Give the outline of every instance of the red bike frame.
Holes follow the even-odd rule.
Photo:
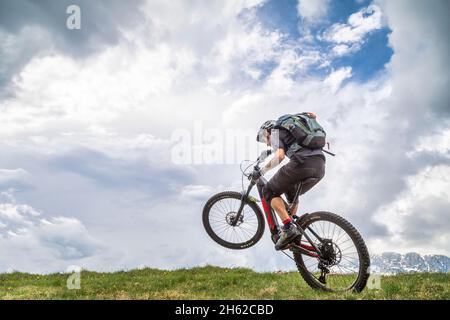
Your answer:
[[[267,181],[264,177],[260,177],[256,184],[261,201],[262,205],[271,234],[272,240],[275,244],[278,239],[280,228],[280,226],[274,210],[267,202],[267,201],[263,194],[263,188],[267,182]],[[302,230],[305,237],[312,245],[305,243],[295,244],[291,244],[306,255],[313,257],[319,257],[318,252],[319,252],[318,248],[314,246],[311,240]],[[289,206],[285,202],[288,213],[289,211]],[[298,189],[301,190],[301,184]],[[250,188],[253,186],[249,186],[249,190]]]

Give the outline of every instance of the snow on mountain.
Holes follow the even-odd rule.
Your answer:
[[[450,272],[450,258],[443,255],[423,255],[413,252],[403,254],[392,252],[385,252],[380,255],[371,255],[371,268],[372,272],[376,272],[392,274],[392,273],[415,272]]]

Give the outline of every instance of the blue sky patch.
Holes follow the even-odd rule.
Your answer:
[[[312,65],[303,75],[317,76],[324,77],[330,72],[339,68],[347,66],[352,67],[352,81],[364,82],[369,80],[383,70],[385,65],[391,58],[393,51],[388,44],[388,37],[390,30],[385,27],[381,29],[370,32],[364,37],[359,50],[340,57],[332,57],[331,50],[336,44],[325,41],[321,41],[317,37],[321,35],[335,23],[345,24],[348,20],[349,16],[369,6],[372,2],[368,0],[349,0],[331,1],[327,15],[315,24],[304,25],[297,13],[297,0],[270,0],[257,9],[257,15],[262,25],[270,30],[275,30],[284,34],[286,42],[295,43],[302,49],[305,45],[302,39],[304,36],[300,30],[308,28],[314,38],[308,45],[309,50],[313,48],[329,59],[330,64],[325,69],[318,64]],[[267,61],[262,67],[263,78],[269,74],[275,68],[276,64]]]
[[[362,82],[369,80],[384,69],[384,65],[390,61],[393,51],[388,45],[388,36],[390,31],[386,29],[381,29],[368,36],[365,42],[362,46],[360,50],[352,54],[334,60],[333,65],[336,68],[348,66],[352,66],[353,79]]]
[[[260,7],[258,9],[257,14],[259,18],[265,27],[269,29],[277,30],[283,33],[291,38],[296,39],[300,36],[298,29],[298,25],[299,19],[297,13],[297,0],[269,0]]]

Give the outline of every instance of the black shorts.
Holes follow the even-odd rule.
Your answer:
[[[294,159],[291,159],[287,164],[280,168],[276,174],[269,180],[264,189],[264,196],[269,202],[274,197],[278,197],[285,193],[288,203],[298,202],[298,196],[295,200],[294,198],[300,182],[308,178],[314,178],[318,179],[317,182],[308,184],[303,186],[301,194],[303,194],[309,190],[322,179],[325,173],[325,161],[324,156],[318,155],[303,158],[303,162],[301,163]]]

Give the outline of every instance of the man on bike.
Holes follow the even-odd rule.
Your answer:
[[[275,127],[276,121],[272,120],[267,120],[260,128],[257,137],[257,141],[262,142],[273,148],[274,152],[274,156],[261,170],[261,175],[263,175],[283,161],[286,155],[290,160],[288,163],[280,168],[272,178],[268,182],[263,190],[264,196],[267,201],[277,213],[283,222],[282,230],[279,238],[275,246],[275,250],[281,250],[298,237],[300,233],[288,213],[281,195],[285,194],[288,202],[294,205],[290,213],[294,216],[298,208],[298,197],[294,199],[299,183],[304,180],[310,178],[317,178],[316,182],[302,187],[302,194],[312,188],[318,181],[322,179],[325,173],[325,158],[322,149],[311,149],[303,147],[299,148],[293,135],[287,129]]]

